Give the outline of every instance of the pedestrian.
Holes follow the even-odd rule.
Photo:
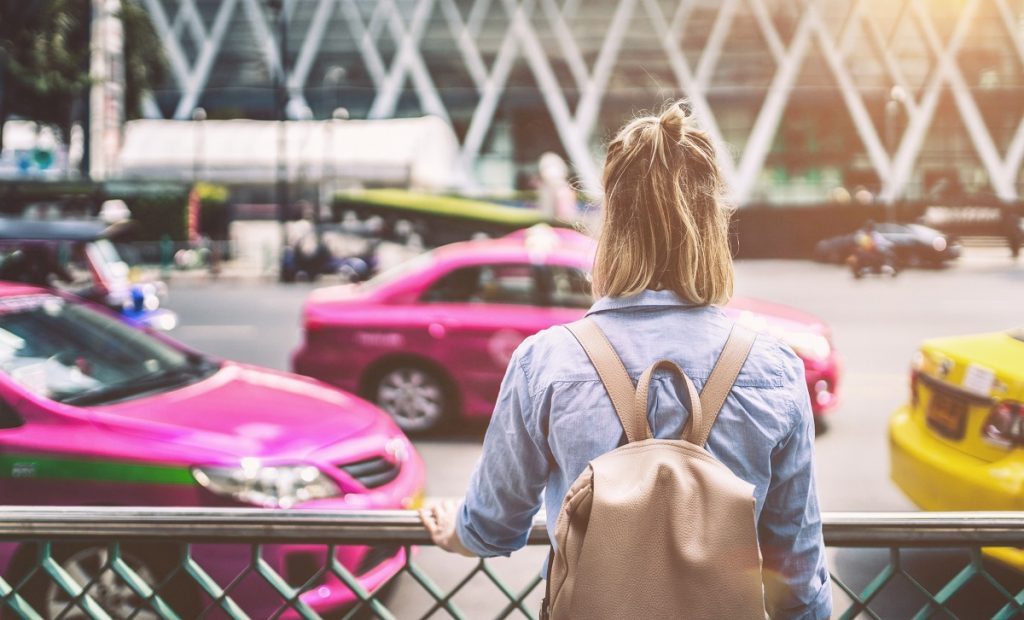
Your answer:
[[[689,386],[704,388],[734,326],[719,308],[733,293],[733,267],[727,238],[730,213],[724,201],[724,183],[710,138],[678,103],[655,115],[638,118],[626,124],[609,144],[603,175],[604,207],[593,272],[595,302],[586,315],[607,338],[632,381],[650,379],[648,398],[643,399],[649,430],[655,438],[677,440],[686,432],[695,407]],[[506,372],[478,462],[463,503],[448,502],[426,507],[419,515],[438,547],[465,555],[486,557],[507,555],[525,545],[533,518],[544,503],[552,543],[564,496],[593,460],[627,444],[628,433],[618,407],[574,333],[560,325],[529,337],[515,350]],[[802,361],[793,351],[768,335],[757,335],[706,438],[706,451],[753,491],[752,543],[760,549],[764,607],[772,618],[828,618],[831,612],[831,586],[826,563],[813,470],[813,421]],[[652,363],[665,358],[679,365],[692,380],[692,384],[673,373],[643,373]],[[624,563],[652,550],[624,548],[614,550]],[[665,609],[651,617],[688,617],[689,609]],[[621,583],[621,594],[644,592],[643,583]],[[684,585],[688,574],[670,575]]]

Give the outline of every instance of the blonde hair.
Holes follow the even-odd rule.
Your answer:
[[[646,289],[671,290],[684,300],[702,305],[727,303],[733,292],[733,266],[728,240],[728,230],[731,211],[724,202],[725,188],[709,135],[694,126],[681,101],[667,105],[659,115],[636,118],[623,127],[609,145],[603,175],[604,194],[603,219],[594,263],[593,286],[595,295],[616,297],[632,295]]]

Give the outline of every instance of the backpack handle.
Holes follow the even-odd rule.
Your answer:
[[[703,409],[701,399],[692,381],[679,365],[669,359],[661,359],[650,366],[643,372],[637,385],[634,402],[634,417],[641,419],[646,423],[646,414],[648,406],[648,397],[649,385],[654,372],[660,369],[665,369],[669,370],[682,379],[686,387],[690,403],[691,414],[684,429],[682,439],[695,444],[699,434],[704,430]]]

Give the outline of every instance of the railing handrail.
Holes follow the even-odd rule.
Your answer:
[[[335,544],[429,544],[430,540],[414,511],[400,510],[378,511],[357,511],[275,510],[236,508],[93,507],[20,507],[0,507],[0,540],[46,539],[51,540],[93,540],[205,542],[258,544],[272,542]],[[1024,546],[1024,511],[1014,512],[827,512],[822,515],[825,543],[835,547],[882,547],[896,545],[907,547]],[[529,544],[548,544],[543,515],[537,515],[529,537]]]

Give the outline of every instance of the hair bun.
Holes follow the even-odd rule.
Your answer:
[[[676,104],[667,106],[661,114],[659,118],[659,122],[662,129],[670,134],[673,138],[678,139],[682,137],[688,118],[688,116],[681,104],[677,103]]]

